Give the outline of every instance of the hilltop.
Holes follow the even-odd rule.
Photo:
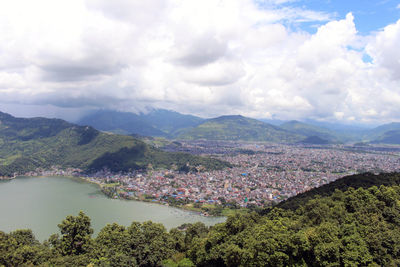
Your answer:
[[[256,141],[266,141],[282,143],[287,142],[295,142],[303,139],[305,137],[285,130],[273,125],[239,115],[232,115],[230,116],[223,116],[216,118],[207,120],[196,127],[184,131],[176,137],[179,139],[193,140],[197,139],[214,140],[233,140]]]
[[[164,152],[146,144],[140,140],[133,137],[101,132],[89,126],[80,126],[57,119],[33,118],[28,119],[22,118],[17,118],[5,113],[0,113],[0,176],[9,176],[15,173],[23,173],[39,168],[48,168],[54,166],[79,168],[88,171],[93,171],[106,167],[114,171],[127,171],[137,169],[146,169],[150,163],[154,168],[163,167],[169,168],[173,166],[180,168],[188,164],[192,167],[201,165],[207,169],[221,168],[230,165],[218,160],[194,156],[188,154]]]

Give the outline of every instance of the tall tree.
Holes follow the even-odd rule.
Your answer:
[[[63,255],[78,255],[87,252],[91,241],[91,235],[93,234],[93,230],[91,226],[90,218],[82,211],[80,211],[78,216],[67,216],[58,226],[60,230],[62,235],[61,242],[61,248]]]

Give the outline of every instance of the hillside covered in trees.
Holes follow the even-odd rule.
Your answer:
[[[303,135],[296,134],[280,128],[276,126],[253,119],[241,116],[242,115],[235,115],[231,116],[223,116],[207,120],[198,126],[184,130],[177,136],[178,139],[193,140],[203,139],[206,140],[234,140],[257,141],[261,141],[276,142],[280,143],[285,142],[290,143],[299,141],[305,138]]]
[[[142,141],[131,136],[103,133],[89,126],[80,126],[57,119],[35,118],[16,118],[8,114],[0,112],[0,176],[11,176],[15,173],[22,174],[40,168],[48,168],[54,165],[64,168],[68,167],[77,168],[87,171],[94,171],[106,167],[113,171],[126,171],[138,169],[146,169],[150,164],[155,168],[161,167],[168,168],[174,166],[178,168],[187,166],[194,167],[202,166],[206,169],[218,169],[226,167],[228,163],[213,159],[185,154],[164,152],[146,144]]]
[[[59,224],[60,234],[53,235],[43,243],[38,242],[30,230],[19,230],[9,233],[0,232],[0,265],[11,266],[31,265],[54,266],[400,266],[400,197],[399,174],[373,175],[369,174],[342,178],[340,183],[334,183],[322,190],[313,191],[312,196],[305,201],[301,201],[297,208],[275,207],[264,214],[253,212],[237,214],[228,218],[226,222],[209,228],[200,223],[184,225],[167,231],[163,225],[150,222],[139,223],[135,222],[127,227],[116,224],[110,224],[104,227],[97,236],[93,237],[89,218],[82,212],[77,216],[69,216]],[[385,185],[378,185],[381,178]],[[322,196],[315,195],[322,192]]]

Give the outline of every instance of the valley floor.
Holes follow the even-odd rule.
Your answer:
[[[398,156],[400,152],[399,147],[382,147],[376,146],[364,147],[337,145],[317,146],[291,145],[242,142],[197,142],[181,142],[180,150],[194,154],[211,156],[231,163],[233,167],[222,170],[206,172],[202,171],[185,173],[174,170],[150,170],[146,172],[114,173],[104,170],[88,175],[83,176],[80,169],[60,170],[56,168],[52,170],[32,172],[25,174],[29,176],[48,175],[78,176],[90,182],[98,184],[106,195],[112,198],[119,198],[153,202],[169,205],[200,212],[206,215],[226,215],[235,210],[248,207],[264,207],[330,182],[346,175],[367,172],[393,172],[400,171],[400,160]]]

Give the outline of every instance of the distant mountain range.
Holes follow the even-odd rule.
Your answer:
[[[181,139],[194,140],[198,139],[211,140],[233,140],[256,141],[265,141],[287,143],[293,143],[300,142],[314,144],[338,143],[355,142],[400,144],[400,123],[390,123],[371,129],[364,128],[360,126],[344,125],[324,122],[310,121],[302,122],[293,120],[285,122],[277,120],[257,120],[237,115],[228,116],[206,119],[190,115],[186,115],[173,111],[158,109],[145,113],[136,114],[132,113],[102,110],[94,112],[78,121],[78,125],[89,125],[102,131],[124,134],[134,134],[146,136],[163,137],[170,139]]]
[[[394,122],[393,123],[385,124],[372,129],[367,131],[364,135],[363,138],[366,140],[373,141],[375,142],[381,139],[383,139],[384,135],[388,135],[386,134],[395,131],[399,131],[400,129],[400,123]]]
[[[329,124],[325,123],[326,127],[317,124],[313,124],[295,121],[291,121],[278,125],[282,128],[292,132],[310,137],[317,137],[322,140],[316,140],[315,144],[321,141],[329,143],[361,142],[379,144],[377,143],[386,144],[400,144],[400,123],[392,123],[386,124],[370,129],[361,128],[356,126],[350,126]]]
[[[204,121],[204,119],[190,115],[185,115],[172,111],[165,110],[159,109],[161,110],[153,110],[146,114],[142,113],[137,114],[133,113],[104,110],[100,110],[92,113],[80,119],[76,124],[83,125],[89,125],[99,130],[121,134],[135,134],[147,136],[172,137],[182,129],[196,126]]]
[[[8,114],[0,112],[0,176],[9,176],[15,173],[22,174],[40,168],[47,168],[54,166],[79,168],[88,171],[95,171],[105,167],[113,171],[125,171],[148,168],[148,166],[170,168],[174,165],[178,168],[195,168],[201,166],[206,169],[219,169],[230,165],[228,163],[213,159],[194,156],[188,154],[164,152],[153,147],[134,137],[101,132],[89,126],[80,126],[58,119],[34,118],[27,119],[23,118],[16,118]]]
[[[385,132],[372,141],[371,142],[371,143],[394,144],[400,144],[400,130],[392,130]]]
[[[288,131],[301,135],[305,136],[307,138],[308,142],[312,142],[312,138],[310,140],[310,137],[318,137],[319,138],[318,142],[324,142],[323,139],[327,143],[331,142],[336,143],[340,141],[343,141],[344,137],[339,136],[339,134],[331,130],[321,127],[301,122],[293,120],[293,121],[286,122],[280,125],[280,127]]]
[[[183,139],[194,140],[198,139],[213,140],[234,140],[257,141],[284,142],[296,142],[302,140],[304,137],[295,133],[290,132],[276,126],[253,119],[248,118],[238,115],[234,116],[223,116],[216,118],[207,120],[196,127],[184,131],[176,137],[179,139]]]

